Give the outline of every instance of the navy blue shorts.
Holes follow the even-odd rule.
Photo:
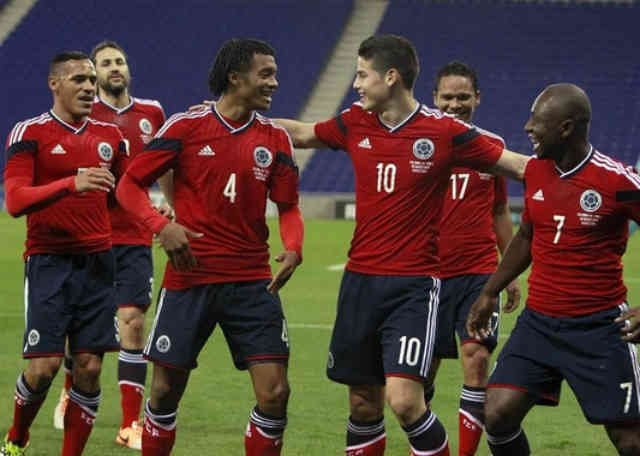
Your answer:
[[[487,339],[480,341],[472,338],[466,330],[466,321],[471,307],[479,295],[483,287],[489,278],[491,274],[477,274],[473,275],[464,275],[442,279],[440,303],[438,310],[438,321],[436,335],[436,342],[434,350],[434,357],[441,358],[458,358],[458,352],[455,337],[456,332],[461,344],[475,342],[483,345],[492,353],[497,346],[499,329],[499,303],[491,319],[491,334]]]
[[[236,368],[242,370],[247,369],[250,363],[270,361],[287,362],[289,355],[289,346],[287,326],[280,300],[267,291],[268,280],[224,283],[199,285],[183,290],[173,290],[161,289],[154,321],[144,352],[145,357],[158,364],[185,369],[197,368],[197,357],[218,323],[226,338]]]
[[[399,376],[421,380],[427,376],[432,357],[440,287],[440,280],[426,276],[383,276],[362,274],[346,270],[340,288],[337,313],[330,346],[327,375],[333,381],[350,385],[384,385],[386,376]]]
[[[562,379],[566,380],[573,391],[587,420],[593,424],[636,422],[640,419],[640,369],[635,345],[621,341],[620,325],[614,322],[626,305],[584,316],[565,318],[551,317],[526,308],[518,318],[517,324],[497,359],[496,367],[489,380],[489,388],[511,388],[536,395],[540,405],[557,405],[560,395]]]
[[[151,252],[151,248],[143,245],[113,245],[113,251],[115,256],[116,266],[116,303],[117,307],[136,307],[144,311],[148,308],[151,302],[153,281],[153,266]]]
[[[68,255],[36,254],[28,258],[25,267],[25,317],[26,321],[23,345],[23,358],[58,356],[65,356],[65,341],[68,337],[70,352],[75,353],[87,352],[96,353],[119,350],[115,304],[114,299],[115,288],[114,283],[115,265],[113,253],[109,250],[85,255]]]

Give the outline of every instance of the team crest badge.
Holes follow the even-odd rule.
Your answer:
[[[262,168],[266,168],[271,164],[273,160],[273,156],[271,152],[267,148],[262,146],[259,146],[254,149],[254,159],[257,165]]]
[[[112,160],[113,156],[113,150],[112,146],[108,143],[104,142],[102,142],[98,144],[98,153],[101,159],[105,161],[109,161]]]
[[[139,122],[139,127],[140,129],[144,134],[149,135],[152,133],[152,126],[151,122],[147,119],[146,118],[142,118]]]
[[[430,139],[424,138],[420,138],[414,142],[413,147],[413,153],[415,157],[421,160],[427,160],[433,156],[435,149],[434,143]]]
[[[602,197],[596,190],[590,189],[583,192],[580,198],[580,205],[583,210],[587,212],[594,212],[598,210],[601,206],[602,202]]]
[[[28,343],[30,346],[34,346],[38,344],[40,340],[40,335],[38,331],[34,329],[33,329],[29,332],[28,337]]]
[[[161,353],[166,353],[170,350],[171,346],[171,342],[168,336],[166,335],[161,335],[157,340],[155,346],[156,344],[156,349]]]

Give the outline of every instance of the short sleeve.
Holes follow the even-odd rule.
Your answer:
[[[456,119],[450,119],[450,128],[452,147],[457,166],[465,166],[477,169],[487,169],[494,165],[499,159],[502,153],[503,148],[489,137],[481,133],[474,127]]]
[[[276,203],[283,203],[298,204],[298,197],[299,171],[293,155],[292,144],[290,139],[286,131],[278,129],[278,138],[274,164],[270,181],[270,189],[269,198]]]

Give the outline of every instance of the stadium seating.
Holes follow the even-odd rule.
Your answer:
[[[168,115],[211,97],[208,91],[207,74],[216,51],[224,40],[234,37],[249,37],[268,40],[277,50],[278,77],[282,90],[274,98],[271,116],[294,116],[299,112],[337,39],[353,6],[352,0],[330,0],[319,3],[290,0],[222,0],[214,2],[195,0],[187,2],[163,2],[159,8],[154,2],[121,0],[113,0],[107,3],[98,0],[70,0],[62,2],[39,1],[23,21],[0,48],[0,60],[4,75],[2,102],[0,106],[0,131],[4,138],[15,122],[37,115],[51,106],[51,97],[46,84],[48,60],[60,50],[76,49],[88,52],[97,42],[106,39],[115,40],[125,48],[131,60],[134,96],[159,99]]]
[[[591,98],[594,113],[591,131],[591,142],[601,151],[629,163],[635,163],[640,152],[637,139],[640,128],[640,67],[637,55],[640,36],[637,20],[640,15],[640,5],[591,4],[483,2],[459,0],[454,2],[401,0],[392,2],[379,28],[379,32],[405,35],[416,44],[421,62],[421,72],[415,94],[424,103],[432,105],[433,76],[439,67],[454,59],[465,61],[478,71],[482,93],[482,103],[476,112],[475,123],[504,137],[509,147],[530,154],[531,146],[523,130],[533,99],[546,85],[556,82],[573,82],[586,89]],[[354,187],[352,168],[348,157],[343,152],[319,151],[313,157],[302,175],[302,190],[309,192],[352,192]],[[513,196],[521,195],[521,185],[510,183],[509,193]],[[344,108],[356,99],[355,92],[351,92],[345,97]]]

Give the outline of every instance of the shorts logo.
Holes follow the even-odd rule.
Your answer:
[[[141,131],[145,134],[150,135],[152,132],[152,126],[151,122],[147,119],[146,118],[142,118],[139,122],[139,127]]]
[[[329,351],[328,356],[327,364],[327,368],[330,369],[334,368],[335,364],[335,361],[334,356],[331,351]]]
[[[601,206],[602,202],[602,197],[596,190],[590,189],[583,192],[580,198],[580,205],[583,210],[587,212],[594,212],[598,210]]]
[[[273,156],[271,152],[267,148],[262,146],[259,146],[254,149],[254,158],[257,165],[262,168],[266,168],[271,164],[273,160]]]
[[[109,143],[103,142],[102,142],[98,144],[98,153],[101,159],[105,161],[110,161],[113,157],[113,151],[112,147]]]
[[[156,349],[161,353],[166,353],[170,350],[171,346],[171,342],[168,336],[166,335],[162,335],[157,339],[156,344]]]
[[[33,329],[29,332],[28,337],[28,343],[30,346],[34,346],[38,344],[40,340],[40,335],[38,331],[34,329]]]
[[[434,143],[430,139],[422,138],[415,141],[413,145],[413,153],[415,157],[421,160],[427,160],[433,156],[435,149]]]

